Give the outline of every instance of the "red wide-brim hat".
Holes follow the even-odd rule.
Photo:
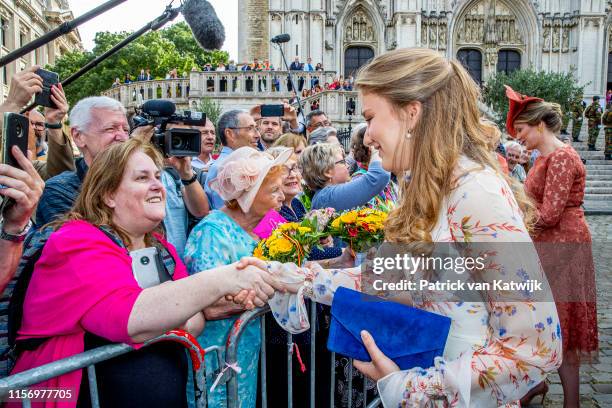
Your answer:
[[[542,101],[544,100],[540,98],[523,95],[515,91],[508,85],[504,85],[506,89],[506,95],[509,100],[509,108],[506,121],[506,127],[507,131],[512,137],[516,137],[516,132],[514,128],[514,122],[518,116],[519,116],[529,103]]]

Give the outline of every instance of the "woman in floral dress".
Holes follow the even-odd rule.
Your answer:
[[[507,125],[508,131],[529,149],[537,149],[540,153],[527,177],[525,188],[527,192],[536,202],[538,218],[532,237],[538,244],[538,251],[552,287],[562,328],[563,348],[563,364],[558,368],[564,391],[564,407],[579,407],[579,367],[581,361],[592,361],[597,357],[598,343],[595,279],[591,247],[591,235],[581,207],[584,197],[586,177],[585,168],[578,153],[570,146],[566,145],[558,139],[562,120],[562,113],[559,105],[546,102],[538,98],[525,97],[508,88],[507,93],[510,103]],[[544,383],[540,388],[547,389]]]
[[[420,250],[434,243],[455,242],[466,248],[477,245],[482,249],[502,249],[490,252],[485,272],[463,277],[486,282],[501,275],[510,280],[523,282],[534,279],[548,286],[528,230],[533,210],[523,192],[502,172],[491,148],[499,138],[499,132],[495,126],[482,120],[478,108],[479,89],[458,61],[449,61],[431,49],[398,49],[377,57],[361,71],[356,82],[362,102],[363,114],[368,124],[365,142],[379,151],[384,169],[400,176],[403,181],[398,206],[390,214],[385,226],[385,241],[417,246]],[[519,399],[561,365],[560,327],[555,306],[551,300],[535,302],[532,296],[516,291],[509,299],[489,290],[477,301],[438,297],[428,301],[412,300],[415,306],[450,317],[453,321],[443,356],[436,358],[433,366],[403,370],[381,352],[370,334],[362,331],[362,339],[371,357],[371,362],[355,362],[355,367],[377,382],[380,396],[385,407],[428,407],[444,398],[450,407],[519,407]],[[364,291],[366,282],[359,270],[323,270],[315,263],[308,271],[301,271],[314,300],[330,304],[338,285]],[[278,314],[285,295],[277,294],[269,305]],[[282,320],[298,322],[288,307]],[[289,275],[286,264],[278,270]],[[449,276],[459,277],[453,270]]]

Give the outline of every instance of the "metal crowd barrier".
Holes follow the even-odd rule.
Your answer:
[[[226,364],[230,365],[237,364],[238,343],[245,329],[258,317],[262,317],[261,326],[261,356],[260,360],[261,392],[261,408],[267,408],[266,351],[265,315],[270,311],[269,305],[242,314],[235,322],[226,343]],[[312,300],[310,310],[310,393],[309,404],[310,408],[316,408],[315,394],[316,380],[315,370],[316,352],[316,340],[317,312],[316,303]],[[237,376],[234,370],[227,370],[220,383],[226,383],[227,397],[227,408],[239,408],[239,403],[238,397],[239,393]],[[292,370],[293,358],[293,336],[287,332],[287,379],[288,389],[287,408],[293,408]],[[336,407],[335,400],[335,353],[331,352],[330,393],[330,407]],[[363,388],[363,398],[362,408],[374,408],[382,405],[379,396],[367,403],[367,381],[364,377]],[[350,358],[348,377],[348,403],[347,408],[352,408],[352,398],[353,360]]]
[[[207,394],[205,354],[215,352],[218,367],[237,364],[238,343],[246,328],[259,317],[262,317],[261,326],[261,362],[260,366],[261,386],[261,408],[267,408],[266,336],[265,320],[270,308],[266,306],[243,313],[235,322],[225,345],[225,362],[221,354],[222,348],[218,346],[213,346],[203,350],[192,336],[182,331],[172,331],[145,343],[145,347],[163,341],[175,341],[185,346],[190,353],[192,361],[196,408],[203,408],[207,406]],[[96,375],[95,364],[123,355],[134,350],[131,346],[124,344],[113,344],[91,350],[0,379],[0,402],[4,399],[11,390],[22,389],[82,368],[87,368],[92,408],[100,408]],[[317,315],[316,303],[312,301],[310,309],[310,393],[309,404],[310,408],[316,408],[315,394],[316,386],[316,337]],[[237,375],[233,370],[226,370],[218,383],[226,384],[227,396],[227,408],[239,408],[239,391]],[[287,332],[287,385],[287,408],[293,408],[293,336]],[[336,407],[335,353],[331,353],[331,361],[329,407]],[[374,408],[382,405],[379,396],[367,403],[367,381],[364,377],[362,408]],[[353,363],[352,358],[349,362],[348,379],[348,408],[352,408],[353,376]],[[31,407],[31,400],[27,398],[22,400],[22,407]]]
[[[100,408],[96,377],[95,364],[126,354],[134,350],[131,346],[124,344],[114,344],[97,348],[16,374],[0,379],[0,401],[4,399],[11,390],[23,389],[30,386],[83,368],[87,368],[88,378],[92,408]],[[194,373],[194,385],[196,400],[196,408],[206,408],[206,404],[205,353],[216,352],[220,362],[221,360],[220,354],[221,350],[217,347],[213,347],[203,350],[191,335],[182,331],[174,330],[144,343],[144,347],[161,342],[170,341],[177,342],[186,347],[190,354]],[[22,407],[32,407],[30,398],[23,398]]]

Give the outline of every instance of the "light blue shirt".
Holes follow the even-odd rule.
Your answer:
[[[209,182],[217,177],[219,165],[227,156],[229,156],[234,150],[227,146],[224,146],[221,151],[218,158],[212,164],[208,170],[208,174],[206,180],[205,192],[207,196],[210,208],[210,210],[221,209],[225,204],[224,200],[214,191],[210,187]]]
[[[163,221],[166,233],[166,238],[176,249],[177,254],[182,258],[187,240],[188,226],[188,213],[183,199],[182,188],[182,184],[180,180],[176,180],[169,172],[163,171],[161,175],[161,179],[166,189],[166,215]]]

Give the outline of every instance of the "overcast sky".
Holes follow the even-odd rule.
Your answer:
[[[135,31],[160,15],[171,0],[128,0],[123,3],[78,27],[85,48],[89,50],[93,49],[95,33],[101,31]],[[223,49],[230,53],[230,58],[237,59],[238,23],[238,0],[209,0],[215,9],[217,14],[225,27],[226,39]],[[73,13],[77,17],[105,2],[105,0],[69,0]],[[182,17],[178,17],[173,23],[183,21]],[[178,6],[181,1],[175,0],[173,6]]]

